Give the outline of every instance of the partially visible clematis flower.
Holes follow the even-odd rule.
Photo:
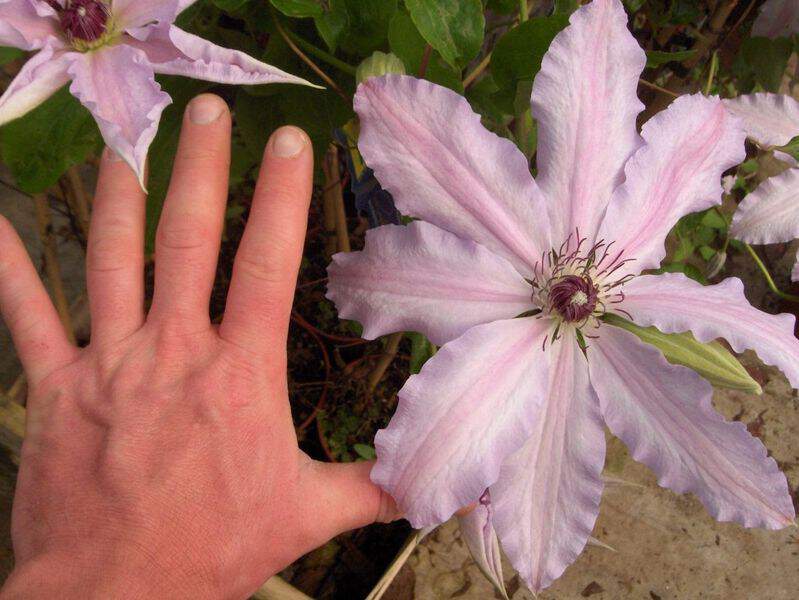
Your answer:
[[[799,168],[788,168],[780,174],[769,178],[744,198],[733,217],[730,233],[733,238],[752,244],[767,244],[788,242],[799,237]],[[749,138],[766,148],[784,146],[799,134],[799,102],[785,95],[758,93],[724,101],[728,108],[742,118]],[[792,272],[792,281],[799,281],[799,253]],[[784,155],[791,166],[796,167],[796,162],[788,155]]]
[[[184,31],[172,24],[176,16],[196,0],[0,0],[0,44],[38,52],[28,61],[0,99],[0,125],[22,116],[40,104],[71,80],[70,91],[93,113],[106,143],[135,170],[142,184],[147,151],[157,131],[162,111],[172,100],[155,81],[155,73],[186,76],[219,83],[238,84],[291,83],[303,84],[307,82],[237,51],[223,48]]]
[[[548,586],[576,559],[589,538],[598,513],[605,453],[604,425],[629,445],[633,456],[657,472],[660,484],[680,493],[694,492],[716,519],[775,529],[792,524],[795,515],[785,476],[741,422],[727,422],[711,408],[712,386],[690,369],[668,363],[661,352],[625,330],[603,323],[611,312],[667,333],[690,331],[702,343],[724,336],[735,351],[756,350],[761,359],[782,369],[794,387],[799,386],[799,342],[793,337],[793,316],[764,314],[749,305],[737,278],[707,288],[679,274],[641,275],[642,271],[660,266],[667,234],[681,216],[719,203],[722,172],[743,160],[745,132],[717,97],[683,96],[636,132],[636,118],[643,107],[635,93],[647,57],[626,28],[627,18],[620,0],[596,0],[572,13],[570,25],[554,39],[534,83],[531,108],[538,123],[538,181],[531,176],[527,160],[512,142],[487,131],[462,95],[426,81],[396,74],[363,82],[354,103],[361,120],[360,151],[402,213],[419,218],[407,226],[386,226],[368,231],[365,251],[334,256],[328,291],[343,318],[360,320],[369,339],[394,331],[417,330],[442,347],[402,389],[394,418],[375,438],[378,459],[371,478],[394,497],[414,527],[438,524],[490,491],[492,525],[510,561],[534,591]]]
[[[788,37],[799,32],[799,3],[795,0],[767,0],[762,6],[753,26],[752,35],[771,38]]]

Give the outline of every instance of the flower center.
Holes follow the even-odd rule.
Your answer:
[[[588,275],[566,275],[552,284],[549,291],[549,300],[551,309],[557,312],[566,322],[578,322],[583,321],[592,315],[597,305],[599,290]]]
[[[108,6],[104,0],[67,0],[63,7],[53,0],[48,0],[49,4],[58,12],[61,26],[68,39],[78,48],[102,41],[108,32],[109,27],[110,13]]]

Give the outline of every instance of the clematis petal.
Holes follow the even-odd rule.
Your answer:
[[[549,362],[542,346],[552,324],[548,320],[529,317],[500,321],[476,326],[443,347],[427,362],[419,374],[411,377],[400,391],[397,410],[388,427],[378,432],[375,439],[377,462],[371,473],[372,480],[394,497],[401,511],[416,529],[444,522],[457,510],[476,501],[496,479],[503,460],[521,446],[530,435],[536,406],[543,400]]]
[[[767,0],[761,7],[752,29],[752,36],[756,36],[772,38],[787,37],[795,33],[799,33],[799,6],[795,0]]]
[[[155,81],[154,74],[142,52],[127,45],[116,45],[82,55],[80,60],[74,60],[69,72],[74,79],[70,90],[94,115],[106,143],[134,169],[143,188],[145,164],[148,149],[157,131],[162,112],[172,101]]]
[[[277,68],[257,60],[242,52],[221,47],[172,25],[159,25],[148,29],[147,39],[134,40],[129,43],[145,52],[156,74],[181,75],[197,79],[227,84],[239,84],[248,85],[278,83],[300,84],[316,87],[303,79],[284,72]]]
[[[646,64],[646,56],[627,28],[627,16],[620,0],[595,0],[572,13],[570,25],[556,36],[542,62],[542,67],[535,79],[532,96],[532,111],[539,124],[537,161],[539,170],[538,183],[547,200],[555,248],[578,228],[581,235],[593,240],[613,191],[622,182],[624,163],[641,144],[636,129],[636,118],[644,106],[637,97],[638,80]]]
[[[0,45],[14,47],[29,51],[42,48],[48,41],[53,45],[57,44],[61,34],[56,14],[52,7],[45,3],[38,0],[0,0]]]
[[[706,209],[720,202],[722,197],[721,176],[725,170],[742,162],[745,157],[745,134],[738,119],[729,114],[718,98],[708,98],[701,95],[687,95],[679,98],[645,124],[641,132],[646,144],[634,154],[625,167],[626,181],[615,191],[598,236],[608,242],[615,241],[615,251],[623,251],[626,259],[635,259],[619,271],[638,273],[645,269],[658,267],[665,254],[664,239],[678,219],[686,214]]]
[[[733,238],[754,244],[765,244],[787,242],[799,237],[799,169],[788,169],[782,173],[766,180],[762,183],[741,202],[733,218],[730,234]]]
[[[493,508],[490,501],[490,492],[486,491],[475,508],[465,515],[457,516],[461,533],[473,558],[482,572],[504,599],[508,600],[508,594],[504,582],[500,548],[498,539],[493,526]]]
[[[418,217],[465,239],[471,239],[510,260],[523,275],[530,275],[534,265],[542,253],[550,248],[546,211],[542,197],[530,173],[527,159],[510,140],[504,139],[485,129],[465,98],[450,90],[424,80],[406,76],[392,75],[384,77],[371,78],[360,85],[353,104],[361,119],[360,150],[383,187],[392,193],[398,209],[406,215]]]
[[[461,335],[474,325],[515,317],[532,309],[531,286],[515,270],[508,261],[473,242],[465,240],[425,222],[416,221],[407,226],[388,225],[367,231],[365,250],[361,252],[336,254],[328,270],[329,280],[327,297],[335,302],[341,317],[358,321],[364,325],[364,338],[371,339],[396,331],[419,331],[434,343],[441,345]]]
[[[137,29],[153,23],[173,23],[178,12],[178,0],[112,0],[112,13],[117,26],[123,29]]]
[[[55,49],[48,45],[32,57],[22,68],[0,99],[0,126],[22,116],[43,102],[69,81],[68,69],[77,54]]]
[[[799,134],[799,102],[787,95],[768,93],[756,93],[723,100],[725,107],[733,114],[742,120],[747,136],[763,146],[784,146]]]
[[[704,286],[680,273],[669,273],[661,275],[640,276],[624,286],[625,301],[620,305],[638,325],[656,327],[666,334],[691,331],[698,341],[704,343],[719,338],[725,338],[734,351],[739,353],[749,349],[756,351],[762,361],[781,369],[794,388],[799,388],[799,341],[793,336],[795,317],[788,314],[773,315],[762,312],[751,306],[744,296],[742,282],[736,278],[729,278],[716,285]]]
[[[490,487],[495,528],[506,554],[525,582],[536,592],[550,585],[581,552],[590,536],[598,513],[603,484],[601,476],[605,455],[605,438],[597,399],[590,386],[586,361],[573,334],[566,335],[552,345],[547,399],[535,409],[533,432],[524,446],[503,463],[498,481]]]
[[[606,327],[588,351],[591,380],[600,400],[602,414],[610,430],[627,444],[634,458],[650,467],[658,476],[658,484],[679,493],[691,492],[697,495],[713,517],[720,521],[736,521],[747,527],[781,528],[793,523],[794,510],[785,477],[760,441],[749,434],[742,422],[727,423],[711,406],[712,387],[689,368],[669,364],[658,350],[638,340],[633,334],[614,327]]]

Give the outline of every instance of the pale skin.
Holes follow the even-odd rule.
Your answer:
[[[298,448],[287,392],[287,334],[312,188],[312,147],[307,135],[293,127],[279,129],[268,142],[247,226],[237,253],[224,318],[218,327],[209,322],[209,306],[225,213],[230,157],[231,117],[226,104],[214,95],[196,97],[186,112],[172,180],[157,233],[154,296],[150,310],[144,314],[144,232],[145,198],[132,171],[110,151],[104,152],[94,204],[87,256],[87,287],[91,310],[91,343],[81,350],[69,343],[45,289],[13,227],[0,216],[0,308],[29,379],[28,418],[12,519],[16,568],[0,593],[0,598],[153,598],[244,599],[274,573],[341,532],[398,516],[393,501],[369,481],[370,463],[330,464],[313,461]]]

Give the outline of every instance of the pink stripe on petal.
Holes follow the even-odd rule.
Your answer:
[[[172,101],[155,81],[153,72],[142,52],[127,45],[114,45],[83,55],[74,62],[70,70],[73,80],[70,90],[93,114],[106,143],[134,169],[143,187],[145,166],[148,149],[157,131],[162,112]]]
[[[787,95],[768,93],[756,93],[723,100],[725,107],[742,121],[747,136],[763,146],[782,146],[787,144],[799,134],[799,102]]]
[[[761,7],[752,29],[752,36],[769,37],[769,38],[786,37],[799,32],[799,3],[795,0],[767,0]]]
[[[39,0],[0,0],[0,45],[19,48],[30,51],[42,48],[48,42],[54,46],[63,46],[60,27],[55,11],[46,3]]]
[[[533,412],[534,429],[525,445],[503,463],[498,481],[490,487],[494,519],[494,525],[505,552],[520,575],[534,592],[549,586],[581,553],[592,531],[598,512],[603,485],[601,474],[605,457],[605,436],[596,396],[590,386],[586,361],[573,334],[567,334],[553,344],[551,351],[550,382],[545,402]]]
[[[393,194],[397,206],[402,213],[422,219],[463,238],[475,241],[510,260],[523,275],[530,275],[536,260],[550,247],[546,211],[542,197],[530,173],[527,159],[510,140],[504,139],[485,129],[465,98],[448,89],[413,77],[392,75],[368,80],[360,85],[355,97],[354,106],[361,119],[360,151],[382,185]]]
[[[48,45],[32,57],[23,67],[0,98],[0,125],[21,117],[45,101],[69,81],[68,69],[71,64],[79,55],[54,49]]]
[[[253,58],[242,52],[221,47],[192,34],[186,32],[175,26],[166,25],[150,28],[146,40],[131,43],[144,51],[156,73],[171,75],[180,75],[202,80],[228,84],[250,85],[276,83],[287,83],[313,86],[313,84]]]
[[[634,458],[650,467],[658,476],[659,484],[678,493],[695,493],[715,519],[722,521],[735,521],[747,527],[782,528],[792,523],[795,514],[785,477],[760,441],[750,435],[743,423],[726,421],[713,410],[711,403],[712,387],[689,368],[669,364],[658,350],[642,342],[632,334],[614,327],[606,327],[588,351],[591,380],[600,400],[602,414],[610,430],[627,444]]]
[[[619,0],[595,0],[573,13],[570,25],[555,38],[543,60],[541,70],[535,80],[532,97],[532,110],[539,124],[537,163],[539,169],[538,182],[545,196],[553,230],[553,243],[556,247],[578,228],[581,235],[593,240],[613,191],[622,182],[624,164],[641,142],[636,130],[636,118],[644,106],[637,97],[638,80],[646,62],[645,54],[627,28],[627,16]]]
[[[745,296],[742,282],[736,278],[729,278],[716,285],[704,286],[680,273],[636,277],[624,286],[625,301],[620,305],[632,318],[635,323],[642,326],[654,326],[665,333],[692,332],[699,341],[704,343],[719,338],[725,338],[736,353],[749,349],[756,351],[762,361],[781,369],[794,388],[799,388],[799,341],[793,336],[795,316],[787,314],[771,315],[751,307]]]
[[[371,473],[372,480],[395,498],[402,512],[416,529],[444,522],[457,510],[476,501],[497,478],[503,460],[524,444],[531,432],[537,405],[543,401],[550,361],[541,346],[552,325],[545,319],[519,318],[476,326],[443,347],[425,365],[420,374],[411,377],[400,391],[397,410],[388,427],[378,432],[375,441],[377,462]]]
[[[730,232],[731,237],[753,244],[766,244],[787,242],[799,237],[799,169],[788,169],[782,173],[766,180],[744,198],[734,215]]]
[[[475,325],[517,316],[532,309],[532,288],[513,268],[509,262],[471,241],[467,241],[427,223],[416,221],[407,226],[386,226],[368,231],[364,252],[337,254],[329,268],[328,298],[334,301],[342,318],[359,321],[364,327],[363,337],[371,339],[396,331],[419,331],[436,344],[441,345],[461,335]]]
[[[646,269],[658,267],[665,254],[664,240],[678,219],[689,213],[706,209],[720,202],[722,197],[721,176],[725,170],[742,162],[745,157],[745,134],[738,119],[729,114],[718,98],[710,98],[700,95],[687,95],[677,99],[664,111],[656,115],[643,126],[642,134],[646,144],[634,154],[625,167],[626,181],[615,191],[598,236],[608,242],[615,241],[615,251],[624,251],[624,259],[635,259],[624,268],[625,272],[637,273]]]

